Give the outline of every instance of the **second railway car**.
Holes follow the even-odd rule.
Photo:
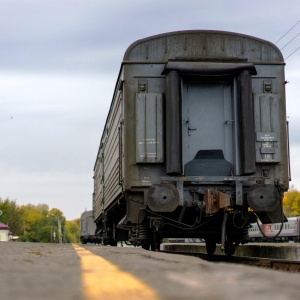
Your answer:
[[[93,216],[93,212],[92,210],[90,211],[86,211],[81,214],[80,223],[80,240],[82,244],[93,243],[98,243],[99,241],[96,236],[96,226],[94,222]]]
[[[287,222],[282,225],[281,223],[266,224],[256,223],[252,224],[249,230],[249,235],[250,241],[255,242],[270,242],[274,241],[285,242],[289,241],[300,242],[300,217],[298,216],[296,217],[292,217],[288,218]],[[258,227],[258,226],[260,226],[260,231]]]
[[[281,53],[276,46],[269,42],[258,38],[230,32],[196,30],[166,33],[139,40],[130,45],[125,53],[117,80],[94,168],[94,186],[93,203],[94,219],[97,227],[96,231],[104,244],[116,244],[118,240],[128,240],[145,248],[157,249],[162,238],[205,238],[208,253],[214,253],[217,242],[228,256],[233,254],[237,244],[248,242],[248,229],[250,222],[258,216],[263,223],[283,222],[284,218],[282,211],[282,195],[288,188],[289,179],[284,66],[284,61]]]

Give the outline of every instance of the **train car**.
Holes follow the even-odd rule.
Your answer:
[[[93,243],[97,243],[99,242],[96,236],[96,225],[94,222],[93,213],[92,209],[91,211],[86,211],[81,214],[80,223],[80,240],[82,244]]]
[[[248,242],[248,226],[258,216],[263,224],[282,222],[284,218],[282,211],[282,197],[289,184],[288,138],[286,116],[284,62],[282,54],[276,46],[269,42],[255,37],[230,32],[199,30],[166,33],[141,39],[130,45],[124,54],[101,140],[94,168],[94,182],[93,205],[95,224],[102,243],[114,245],[120,240],[128,240],[147,249],[158,249],[161,238],[205,238],[208,253],[213,254],[219,242],[226,255],[232,255],[237,245]]]
[[[291,217],[286,220],[288,221],[283,223],[263,224],[261,222],[252,224],[249,230],[249,241],[254,242],[290,242],[288,241],[300,242],[300,217]],[[260,231],[258,227],[258,223],[261,229]]]
[[[172,243],[201,243],[206,242],[202,239],[198,238],[170,238],[165,242]]]
[[[288,222],[284,223],[281,230],[281,223],[267,224],[264,225],[264,234],[267,242],[268,241],[274,241],[287,242],[289,241],[300,242],[300,217],[290,217],[289,219],[288,217]],[[276,236],[279,231],[280,231],[280,235]]]
[[[262,222],[257,222],[252,224],[251,224],[248,231],[249,237],[249,242],[263,242],[265,239],[264,235],[263,237],[264,229],[264,224],[260,223]]]

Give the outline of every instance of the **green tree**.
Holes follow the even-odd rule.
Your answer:
[[[65,220],[61,211],[57,209],[51,209],[49,212],[49,208],[47,204],[42,204],[36,205],[29,204],[19,207],[23,213],[23,234],[20,238],[21,241],[40,242],[53,242],[53,232],[55,232],[56,238],[57,243],[58,241],[58,218],[61,220]]]
[[[22,214],[18,206],[17,205],[15,200],[11,200],[8,198],[4,200],[3,201],[0,197],[0,209],[2,212],[0,219],[1,222],[7,224],[9,227],[13,235],[17,235],[21,234],[22,220]]]
[[[15,200],[11,200],[8,198],[4,200],[0,197],[0,209],[3,213],[0,217],[0,222],[7,224],[10,228],[10,230],[14,236],[19,236],[19,241],[40,242],[53,242],[53,233],[55,232],[57,243],[59,240],[59,226],[62,233],[69,231],[65,228],[66,224],[66,220],[63,214],[63,212],[56,208],[49,209],[48,204],[40,204],[36,205],[30,204],[18,206]],[[75,229],[71,226],[69,230],[72,235]],[[76,242],[76,239],[72,237],[72,241]]]
[[[36,206],[31,204],[29,204],[25,206],[21,206],[21,208],[24,212],[24,219],[23,219],[25,231],[24,237],[26,241],[35,242],[45,241],[43,242],[49,241],[49,235],[46,236],[45,233],[44,227],[48,221],[44,220],[47,218],[48,210],[48,206],[43,204],[40,204]]]
[[[71,243],[79,243],[80,241],[80,220],[78,217],[77,219],[70,221],[66,221],[65,230],[65,241]]]

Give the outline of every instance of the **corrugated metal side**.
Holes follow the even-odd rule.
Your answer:
[[[102,169],[103,162],[102,153],[97,156],[94,172],[94,186],[93,203],[93,207],[94,219],[98,218],[100,216],[101,212],[101,204],[103,196],[103,182],[102,184],[103,178],[103,167]]]
[[[120,142],[121,141],[120,134],[120,128],[122,119],[121,112],[121,102],[122,96],[120,91],[114,100],[109,114],[101,141],[99,154],[96,161],[94,172],[94,197],[93,201],[94,217],[96,220],[100,217],[102,213],[122,191],[122,187],[120,184]]]

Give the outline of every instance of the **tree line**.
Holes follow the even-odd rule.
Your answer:
[[[53,208],[49,210],[49,206],[46,204],[41,204],[35,205],[31,204],[23,205],[17,205],[16,201],[8,198],[4,199],[0,198],[0,211],[2,211],[2,215],[0,217],[0,221],[8,226],[13,236],[19,236],[18,241],[29,242],[41,242],[50,243],[48,242],[58,243],[60,237],[62,242],[71,243],[79,243],[79,234],[80,218],[70,221],[66,220],[62,212],[58,208]]]

